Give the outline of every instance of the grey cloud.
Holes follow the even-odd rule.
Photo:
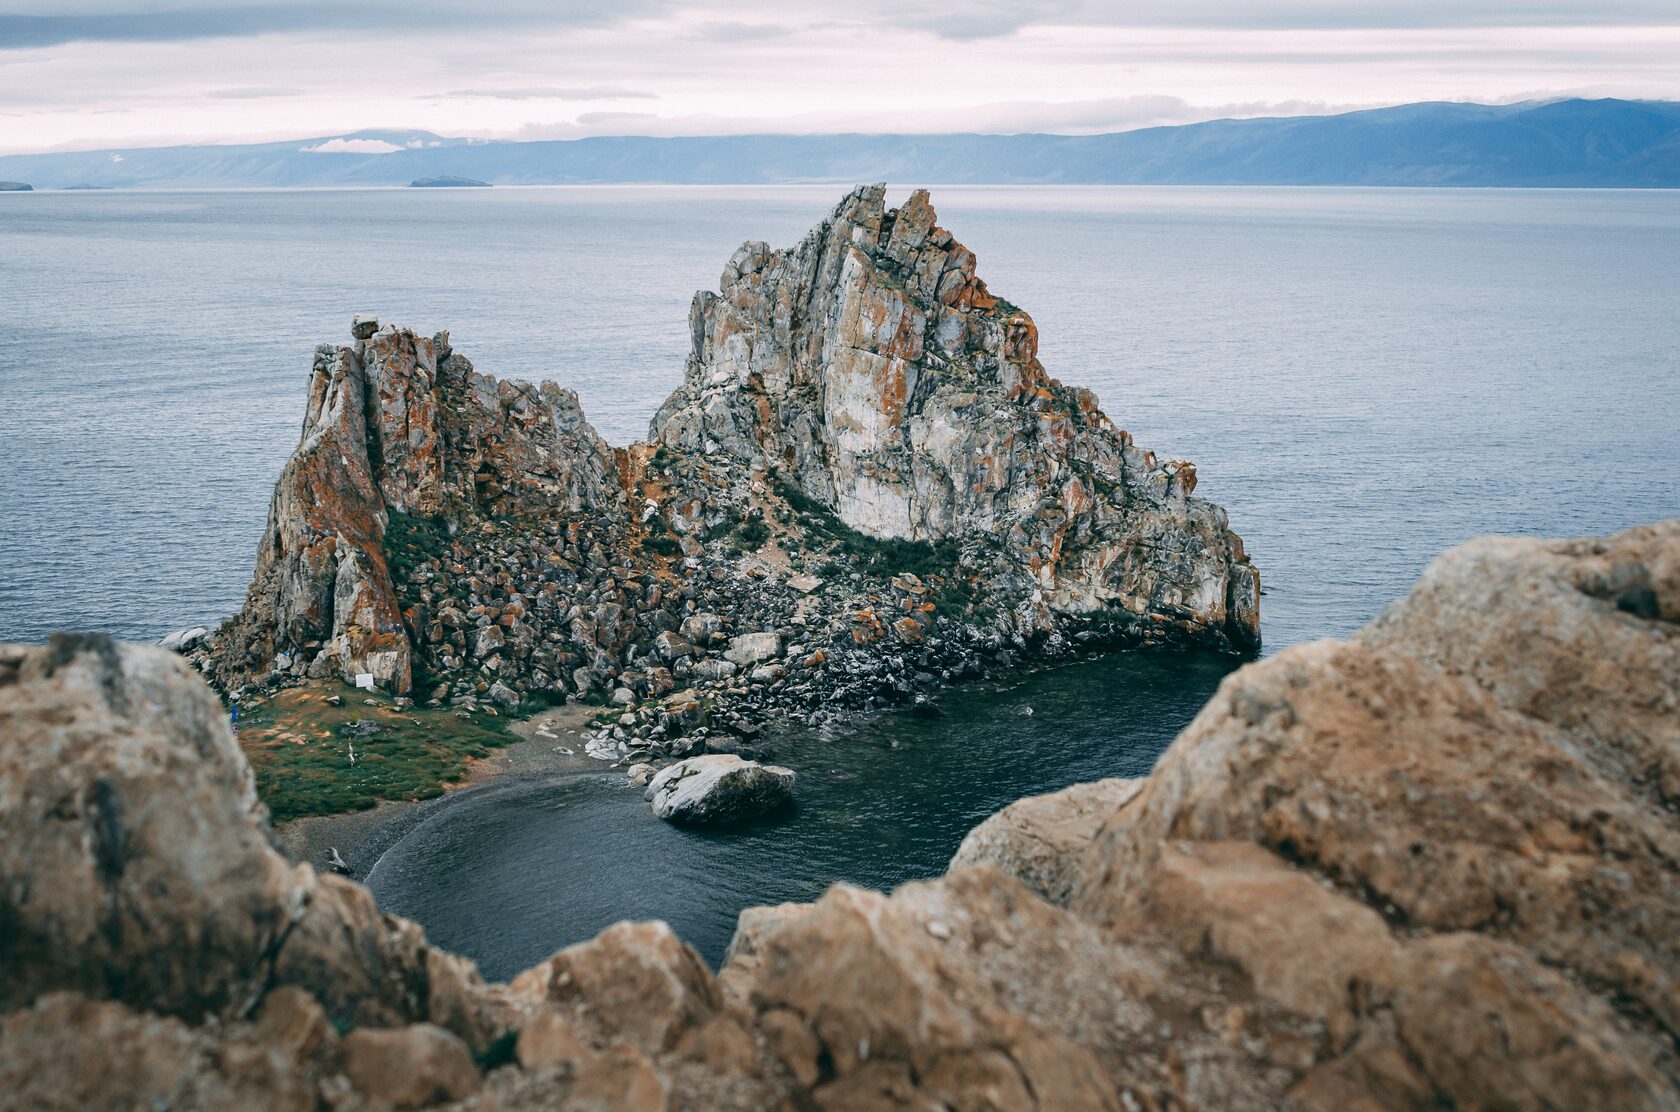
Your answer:
[[[1337,103],[1314,100],[1290,100],[1195,104],[1179,96],[1140,95],[1064,102],[1034,101],[991,102],[919,112],[911,122],[895,111],[849,111],[840,109],[782,117],[736,117],[705,114],[670,116],[633,112],[586,112],[569,121],[525,124],[510,137],[522,140],[568,139],[607,134],[677,135],[886,133],[931,134],[970,132],[991,134],[1112,132],[1230,117],[1318,115],[1379,106],[1374,103]]]
[[[452,91],[442,95],[448,98],[476,98],[506,100],[527,100],[550,99],[573,101],[639,99],[658,99],[658,95],[649,91],[612,86],[571,87],[555,86],[533,86],[499,89],[468,89]]]
[[[693,37],[709,42],[734,43],[782,38],[795,34],[798,29],[780,24],[733,22],[706,22],[693,31]]]
[[[717,9],[688,0],[496,0],[468,6],[452,0],[360,0],[356,2],[286,4],[259,0],[0,0],[0,50],[43,47],[74,41],[169,41],[293,32],[352,31],[406,34],[440,30],[498,33],[610,26],[630,20],[684,15],[702,17],[688,34],[710,41],[741,42],[794,35],[813,21],[833,18],[833,7],[810,0],[790,0],[771,8],[769,20],[706,20]],[[970,0],[959,7],[944,0],[854,0],[846,9],[846,23],[858,34],[893,28],[929,33],[952,41],[994,38],[1041,26],[1077,26],[1248,30],[1680,25],[1675,0],[1466,0],[1379,0],[1357,3],[1340,0],[1129,0]]]
[[[1672,0],[1608,0],[1586,5],[1574,0],[1424,0],[1348,3],[1344,0],[1134,0],[1123,5],[1106,0],[1046,0],[1035,5],[1014,0],[972,0],[958,9],[941,0],[872,0],[861,7],[865,19],[961,41],[1006,36],[1033,26],[1071,26],[1245,30],[1341,30],[1589,26],[1680,26],[1680,11]]]
[[[420,32],[431,30],[505,30],[608,26],[632,18],[654,15],[673,7],[674,0],[619,0],[607,5],[588,0],[519,0],[471,7],[443,0],[369,0],[342,4],[214,3],[136,10],[133,0],[87,4],[69,15],[51,0],[15,0],[0,12],[0,50],[45,47],[80,41],[165,42],[295,32],[343,31]]]

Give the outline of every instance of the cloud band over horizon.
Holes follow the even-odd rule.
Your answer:
[[[1348,4],[1331,0],[1144,0],[1123,6],[1091,0],[973,0],[959,7],[927,0],[857,0],[841,13],[810,0],[701,5],[682,0],[456,2],[373,0],[354,5],[255,3],[238,0],[0,0],[0,151],[336,135],[373,128],[410,128],[481,137],[568,138],[604,134],[690,135],[759,132],[1109,131],[1227,116],[1316,113],[1418,100],[1506,101],[1564,94],[1680,98],[1680,6],[1669,0],[1611,0],[1594,6],[1543,0]]]

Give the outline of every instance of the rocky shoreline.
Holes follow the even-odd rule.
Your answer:
[[[1138,448],[1100,412],[1091,393],[1056,382],[1039,363],[1031,316],[987,290],[968,251],[937,223],[925,191],[893,210],[878,185],[856,189],[798,245],[782,252],[749,242],[727,264],[718,291],[695,296],[688,372],[639,445],[615,450],[593,432],[572,391],[482,376],[448,341],[358,317],[352,345],[317,350],[302,441],[280,477],[242,614],[181,649],[222,691],[269,690],[306,678],[367,676],[385,690],[469,714],[581,702],[615,708],[590,747],[601,758],[660,761],[741,749],[774,725],[833,726],[881,706],[928,704],[948,685],[1116,648],[1176,645],[1250,654],[1259,646],[1259,577],[1221,508],[1195,497],[1195,466]]]
[[[716,976],[661,923],[619,924],[500,985],[484,985],[466,961],[428,947],[415,925],[381,915],[364,889],[284,859],[215,695],[173,654],[65,634],[44,648],[0,647],[0,991],[0,1091],[21,1107],[385,1108],[852,1109],[927,1107],[1018,1109],[1673,1108],[1680,1100],[1680,983],[1680,519],[1592,541],[1480,540],[1444,554],[1410,593],[1349,641],[1302,644],[1233,673],[1145,779],[1091,785],[1013,805],[974,831],[946,876],[884,894],[838,885],[815,903],[748,909]]]
[[[457,804],[461,799],[513,781],[583,775],[620,774],[616,765],[610,768],[584,754],[587,716],[582,708],[560,708],[509,724],[522,740],[469,763],[466,775],[449,785],[444,795],[421,801],[387,800],[368,810],[301,817],[276,825],[275,832],[281,847],[290,859],[320,869],[330,869],[336,857],[344,863],[343,875],[362,881],[381,855],[437,809]]]

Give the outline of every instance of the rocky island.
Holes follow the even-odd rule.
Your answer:
[[[499,985],[485,985],[466,961],[429,947],[415,924],[381,915],[364,888],[281,857],[217,697],[178,656],[84,635],[0,650],[0,1098],[16,1107],[631,1109],[1211,1109],[1675,1108],[1680,1098],[1680,519],[1583,542],[1484,538],[1441,556],[1409,595],[1349,641],[1300,645],[1233,673],[1145,780],[1092,785],[1009,807],[969,838],[949,874],[884,894],[837,885],[815,903],[748,909],[716,975],[661,923],[621,923]]]
[[[15,181],[0,181],[0,192],[24,192],[33,191],[33,186],[27,183]]]
[[[410,187],[417,188],[491,187],[491,183],[469,178],[446,176],[418,178],[410,182]]]
[[[1032,317],[986,288],[972,254],[939,225],[925,191],[889,210],[880,185],[855,189],[793,249],[748,242],[728,261],[718,291],[697,294],[690,315],[692,346],[683,383],[654,416],[647,441],[614,449],[591,428],[572,390],[484,376],[448,339],[358,317],[350,344],[317,349],[301,441],[279,478],[245,607],[223,628],[179,646],[225,692],[332,677],[367,682],[428,707],[504,712],[573,700],[607,703],[620,712],[592,743],[597,754],[642,760],[691,756],[719,734],[753,737],[767,721],[832,722],[858,710],[930,699],[946,683],[1114,646],[1178,645],[1245,654],[1260,644],[1259,577],[1221,508],[1195,496],[1196,468],[1138,447],[1101,412],[1091,392],[1059,383],[1040,365]]]

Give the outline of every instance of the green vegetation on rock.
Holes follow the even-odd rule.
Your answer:
[[[867,575],[883,578],[907,572],[922,578],[954,575],[960,555],[957,541],[950,537],[933,544],[926,541],[871,537],[847,525],[828,508],[787,483],[779,482],[775,490],[794,511],[799,524],[811,537],[827,543],[829,551],[845,558],[837,570],[858,570]]]
[[[449,710],[400,707],[385,693],[355,689],[336,682],[318,681],[287,689],[269,699],[242,704],[238,735],[240,744],[255,773],[258,792],[276,823],[305,816],[365,810],[384,800],[419,800],[436,796],[465,772],[468,760],[484,756],[517,740],[502,718],[465,716]]]

